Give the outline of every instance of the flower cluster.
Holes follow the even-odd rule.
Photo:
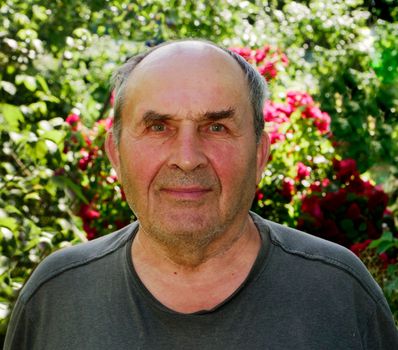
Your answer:
[[[289,62],[287,57],[280,49],[276,49],[268,45],[263,48],[254,50],[247,48],[230,48],[230,50],[238,54],[250,63],[256,65],[259,72],[268,81],[276,77],[281,67],[286,67]]]
[[[282,96],[279,88],[276,100],[267,101],[264,108],[264,119],[272,146],[271,160],[266,169],[266,173],[256,193],[256,199],[252,209],[264,216],[290,225],[295,224],[300,229],[344,245],[348,247],[357,242],[377,239],[383,232],[382,226],[386,220],[388,198],[382,188],[362,178],[353,159],[345,159],[339,160],[335,149],[332,144],[331,121],[329,114],[321,110],[309,93],[297,91],[287,91]],[[288,59],[277,50],[266,48],[254,50],[246,48],[232,49],[256,67],[267,80],[274,79],[271,88],[278,84],[278,68],[288,65]]]
[[[82,220],[82,227],[88,239],[90,240],[111,231],[123,227],[131,221],[131,213],[125,200],[124,193],[117,181],[116,175],[112,171],[104,151],[104,143],[105,135],[112,125],[112,116],[99,120],[90,128],[84,126],[78,114],[72,113],[64,120],[68,126],[68,134],[64,147],[64,152],[66,159],[65,169],[60,169],[54,174],[65,181],[65,185],[71,194],[73,212]],[[69,180],[65,180],[64,173],[68,173]],[[118,204],[118,209],[113,203]],[[110,103],[112,104],[113,94]]]
[[[378,239],[382,232],[382,224],[387,213],[388,196],[380,187],[362,179],[357,169],[355,160],[351,159],[340,160],[334,159],[333,164],[334,175],[332,179],[322,183],[317,182],[311,185],[308,192],[302,197],[301,210],[301,215],[298,221],[299,228],[313,232],[320,236],[347,246],[355,242],[367,239]]]
[[[284,123],[289,123],[291,115],[294,113],[300,113],[300,117],[309,121],[309,127],[313,124],[321,135],[330,135],[330,129],[331,119],[328,113],[321,111],[319,107],[314,102],[311,96],[307,93],[294,91],[288,91],[286,94],[286,103],[267,101],[264,108],[264,119],[266,123],[267,130],[269,133],[272,144],[286,139],[286,135],[281,131]]]

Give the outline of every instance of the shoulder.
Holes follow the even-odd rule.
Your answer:
[[[102,258],[110,254],[126,244],[134,235],[138,224],[135,222],[126,227],[102,237],[84,243],[78,244],[74,246],[61,249],[51,254],[40,263],[34,271],[21,291],[20,298],[25,301],[29,300],[34,293],[39,289],[41,285],[67,271],[85,265]]]
[[[287,254],[318,264],[328,265],[333,270],[337,269],[345,275],[347,279],[356,280],[366,292],[376,303],[382,301],[384,298],[380,288],[359,258],[352,252],[346,248],[337,244],[292,228],[287,227],[262,218],[256,214],[252,214],[252,218],[261,232],[268,232],[270,241],[272,245],[278,247]]]

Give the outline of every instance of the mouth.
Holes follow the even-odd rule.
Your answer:
[[[197,200],[201,199],[209,193],[211,192],[211,188],[197,187],[169,187],[167,188],[163,188],[162,187],[161,192],[173,198],[181,200]]]

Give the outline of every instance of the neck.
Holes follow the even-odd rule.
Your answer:
[[[225,300],[238,289],[247,277],[257,257],[261,244],[261,239],[252,219],[248,217],[245,224],[238,230],[232,233],[226,233],[214,243],[209,245],[198,254],[175,251],[163,246],[154,240],[143,231],[139,230],[133,242],[132,249],[133,264],[141,281],[155,298],[161,303],[173,310],[184,313],[188,313],[211,309]]]
[[[249,215],[246,220],[237,229],[226,232],[220,235],[206,246],[189,245],[188,243],[184,244],[170,246],[156,240],[141,227],[139,229],[133,243],[132,249],[133,257],[138,257],[145,258],[146,263],[153,263],[157,268],[165,266],[169,266],[174,270],[193,270],[198,269],[202,266],[220,261],[228,260],[232,257],[234,259],[238,256],[242,256],[242,251],[246,249],[250,251],[254,250],[257,254],[260,243],[258,231]]]

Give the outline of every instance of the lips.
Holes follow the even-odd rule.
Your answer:
[[[169,187],[163,188],[161,189],[161,193],[174,198],[184,200],[197,200],[202,198],[210,192],[211,192],[211,189],[206,187],[198,187],[194,186],[196,187]]]

